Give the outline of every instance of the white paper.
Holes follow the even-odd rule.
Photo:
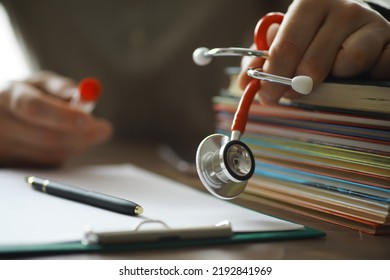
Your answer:
[[[128,164],[120,165],[91,166],[74,169],[65,169],[53,171],[35,170],[16,170],[4,169],[0,171],[0,245],[32,244],[76,241],[82,239],[85,228],[89,227],[96,231],[109,231],[132,230],[144,219],[154,219],[163,221],[172,228],[209,226],[214,225],[224,220],[230,220],[234,232],[251,232],[297,230],[302,230],[303,226],[262,214],[216,198],[211,195],[149,172]],[[32,189],[25,181],[25,177],[32,175],[52,180],[131,200],[141,205],[144,209],[144,213],[139,217],[128,216],[46,194]]]

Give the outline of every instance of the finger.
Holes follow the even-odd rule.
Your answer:
[[[86,139],[88,144],[91,145],[96,145],[104,143],[108,141],[109,141],[112,136],[113,132],[113,128],[111,124],[111,123],[106,120],[100,119],[96,119],[93,126],[90,130],[87,130]]]
[[[94,126],[85,131],[75,131],[71,132],[57,131],[39,127],[35,127],[12,118],[5,118],[4,115],[0,122],[1,131],[0,132],[0,156],[1,162],[6,163],[7,165],[20,163],[29,164],[51,165],[59,163],[76,154],[80,153],[92,145],[96,145],[108,140],[111,135],[111,126],[105,121],[97,120]]]
[[[18,142],[25,147],[26,145],[42,149],[51,150],[61,150],[67,153],[72,154],[80,152],[90,145],[96,145],[106,141],[110,138],[112,131],[111,125],[107,122],[103,120],[95,120],[88,128],[81,130],[76,129],[69,131],[58,130],[35,126],[18,120],[10,116],[7,118],[3,117],[0,122],[2,130],[0,133],[0,138],[5,139],[10,139],[11,141]]]
[[[265,72],[283,76],[290,77],[294,74],[297,66],[306,49],[314,37],[325,18],[327,13],[327,5],[322,9],[316,9],[314,2],[308,2],[294,1],[284,19],[270,48],[270,55],[263,68]],[[261,86],[260,93],[260,98],[263,103],[268,104],[274,104],[281,96],[287,87],[264,82]]]
[[[249,66],[255,62],[253,61],[261,60],[261,58],[252,57],[246,56],[244,56],[241,61],[241,71],[238,76],[239,86],[242,89],[244,89],[248,83],[249,83],[250,79],[246,73],[247,70]],[[255,44],[250,45],[250,49],[256,49]]]
[[[390,79],[390,73],[389,69],[390,61],[390,43],[387,43],[387,44],[383,50],[379,58],[376,62],[374,66],[372,68],[369,73],[372,78],[381,79]]]
[[[24,145],[19,141],[10,141],[10,139],[0,139],[0,166],[4,166],[8,167],[13,166],[57,166],[61,164],[76,153],[69,153],[69,151],[60,149],[49,149],[46,147],[39,147],[32,145]]]
[[[346,39],[336,59],[332,70],[332,74],[339,77],[351,77],[365,72],[373,67],[381,53],[385,44],[386,36],[389,37],[389,31],[379,27],[375,27],[376,23],[371,23],[358,30]]]
[[[323,25],[319,30],[317,34],[306,51],[302,59],[297,67],[296,74],[299,75],[309,75],[313,80],[316,86],[323,81],[330,71],[333,65],[339,51],[345,43],[349,46],[352,44],[357,43],[355,39],[353,42],[344,42],[350,35],[361,27],[362,23],[358,23],[345,25],[345,21],[350,22],[346,17],[335,13],[337,14],[332,14],[328,17]],[[338,32],[334,31],[338,28]]]
[[[271,46],[272,42],[273,42],[280,27],[280,24],[271,24],[267,32],[267,42],[268,46]]]
[[[256,58],[244,57],[246,58],[242,60],[241,71],[238,77],[239,85],[243,91],[252,78],[247,75],[247,69],[253,67],[257,68],[262,66],[264,63],[265,59],[263,58]]]
[[[310,44],[298,65],[294,75],[305,75],[310,76],[313,80],[313,88],[317,87],[332,71],[338,76],[350,76],[355,75],[369,69],[372,65],[378,55],[383,44],[379,36],[372,34],[371,28],[367,28],[369,20],[369,18],[363,16],[364,11],[360,5],[351,4],[347,9],[340,9],[332,10],[320,28]],[[289,87],[283,95],[284,97],[293,98],[301,96]],[[352,57],[359,60],[352,64]],[[369,40],[373,40],[372,45]]]
[[[12,123],[4,122],[3,118],[0,124],[2,129],[0,133],[0,166],[16,166],[37,165],[48,166],[60,164],[69,156],[69,151],[64,150],[57,147],[46,146],[42,143],[35,141],[34,134],[29,133],[27,129],[23,128],[23,129]]]
[[[51,166],[57,166],[64,162],[67,156],[67,155],[62,153],[58,150],[50,151],[49,153],[47,149],[41,149],[36,147],[30,146],[22,146],[18,141],[11,142],[7,140],[1,139],[0,142],[0,166],[12,167],[13,166],[17,167],[26,166],[40,166],[44,167]]]
[[[8,92],[8,107],[12,114],[25,121],[38,126],[42,126],[55,129],[64,130],[71,130],[78,127],[80,129],[89,125],[91,121],[91,117],[87,114],[79,111],[73,108],[69,107],[67,103],[50,96],[42,94],[43,93],[30,85],[22,83],[13,83]]]
[[[63,99],[67,99],[71,97],[73,91],[76,87],[75,81],[71,79],[54,73],[49,71],[42,71],[35,74],[26,80],[26,82],[33,86],[38,88],[42,91],[51,95],[59,97]]]
[[[245,56],[244,56],[241,62],[241,71],[238,77],[239,85],[241,89],[245,89],[245,88],[250,81],[251,79],[246,73],[246,72],[249,67],[253,67],[257,68],[262,66],[263,65],[265,60],[262,58],[256,58]],[[267,45],[271,45],[275,37],[280,26],[279,24],[271,24],[267,32]],[[255,49],[255,44],[251,45],[251,49]]]

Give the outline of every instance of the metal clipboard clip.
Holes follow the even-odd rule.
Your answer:
[[[233,234],[232,228],[230,222],[226,220],[212,226],[198,227],[188,228],[190,227],[182,228],[171,228],[164,222],[160,220],[143,220],[133,230],[127,231],[96,232],[89,228],[84,232],[84,236],[81,242],[85,245],[105,244],[103,245],[112,244],[149,242],[172,241],[201,239],[224,238],[230,238]],[[160,229],[142,230],[141,228],[146,224],[155,223],[164,227]]]

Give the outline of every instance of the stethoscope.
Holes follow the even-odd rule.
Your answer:
[[[206,188],[210,192],[215,196],[222,199],[232,199],[238,196],[245,188],[248,181],[254,173],[255,167],[255,162],[254,157],[249,147],[239,139],[244,133],[248,117],[249,110],[256,94],[260,88],[260,80],[264,80],[291,86],[295,90],[303,94],[307,94],[311,91],[313,84],[312,79],[307,76],[298,76],[291,79],[262,72],[260,68],[255,69],[250,69],[246,72],[252,79],[248,84],[244,91],[235,114],[232,125],[230,138],[222,134],[214,134],[207,137],[201,142],[197,150],[196,157],[196,168],[201,181]],[[204,47],[196,49],[193,54],[193,59],[196,64],[203,66],[211,62],[213,56],[251,56],[268,58],[267,30],[273,24],[281,24],[284,15],[280,13],[269,13],[258,22],[255,29],[254,42],[256,46],[257,50],[242,48],[216,48],[210,50]]]

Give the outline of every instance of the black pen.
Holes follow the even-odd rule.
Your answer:
[[[143,208],[139,205],[131,201],[124,199],[100,193],[87,190],[72,186],[59,183],[33,176],[27,176],[26,180],[29,185],[36,190],[49,194],[74,201],[75,201],[123,214],[135,216],[143,213]]]

